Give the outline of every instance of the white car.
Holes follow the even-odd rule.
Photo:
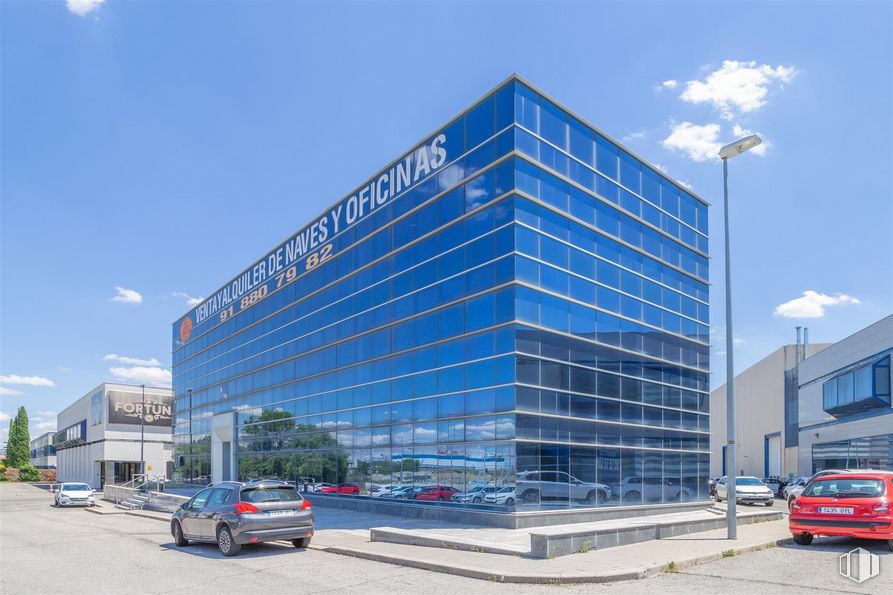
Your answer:
[[[508,506],[514,506],[516,501],[515,492],[515,486],[507,486],[509,487],[504,487],[498,490],[494,493],[489,493],[485,495],[484,502],[492,504],[496,504]]]
[[[517,474],[516,482],[517,490],[521,500],[528,504],[543,501],[562,501],[571,500],[595,504],[608,501],[612,494],[611,489],[608,485],[600,483],[582,481],[565,472],[559,471],[525,471]]]
[[[53,488],[54,504],[57,507],[72,506],[95,506],[95,494],[92,488],[88,485],[84,483],[79,483],[69,482],[60,484]]]
[[[768,507],[774,505],[774,492],[757,477],[743,476],[736,478],[736,503],[762,504]],[[716,485],[716,501],[729,500],[727,477],[722,477]]]
[[[797,490],[797,493],[801,492],[810,478],[804,477],[797,477],[792,480],[783,488],[782,493],[785,500],[788,500],[794,492],[794,490]]]

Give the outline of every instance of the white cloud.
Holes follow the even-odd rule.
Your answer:
[[[705,161],[718,158],[718,152],[722,145],[719,140],[720,125],[715,123],[703,125],[697,125],[687,121],[671,125],[671,134],[661,142],[664,148],[681,152],[696,161]]]
[[[73,368],[68,367],[64,366],[59,366],[58,369],[62,372],[68,373],[73,371]]]
[[[686,181],[681,179],[677,179],[676,182],[678,183],[689,190],[694,190],[694,186]]]
[[[145,359],[131,357],[115,354],[106,354],[103,359],[107,361],[116,361],[125,364],[135,366],[142,366],[159,367],[162,365],[160,361],[155,358]]]
[[[170,386],[172,381],[171,371],[163,368],[155,367],[133,366],[135,367],[115,367],[109,368],[109,372],[117,378],[122,380],[164,386]]]
[[[33,386],[41,386],[52,387],[56,384],[51,380],[47,378],[39,376],[23,376],[12,374],[10,375],[0,375],[0,384],[24,385]]]
[[[21,395],[24,394],[20,391],[6,387],[0,386],[0,396],[12,396]]]
[[[117,295],[110,300],[112,301],[126,303],[142,303],[142,296],[139,292],[119,286],[115,286],[115,288]]]
[[[69,11],[82,17],[99,8],[106,0],[66,0],[66,4]]]
[[[44,432],[56,430],[56,421],[43,421],[32,424],[33,429],[42,434]]]
[[[647,133],[643,130],[644,131],[635,131],[628,134],[622,137],[623,142],[628,142],[632,140],[636,140],[641,139],[646,137]]]
[[[797,72],[794,67],[758,65],[756,61],[741,62],[727,59],[719,69],[708,74],[703,81],[699,80],[688,81],[680,98],[687,102],[696,104],[708,103],[719,109],[724,119],[732,119],[735,112],[746,113],[756,110],[766,104],[766,99],[771,87],[776,84],[780,86],[790,81]]]
[[[0,423],[6,423],[10,421],[11,419],[11,415],[4,412],[0,411]]]
[[[50,411],[46,410],[48,411],[38,411],[35,415],[35,416],[40,417],[54,417],[58,414],[54,411]]]
[[[777,306],[774,311],[776,315],[788,318],[822,318],[825,314],[825,307],[829,306],[850,304],[857,305],[862,303],[859,299],[845,294],[827,295],[811,290],[806,290],[801,297],[790,300]]]
[[[678,81],[673,79],[669,79],[671,80],[666,80],[659,84],[657,87],[658,90],[667,89],[672,90],[678,87]]]
[[[755,134],[759,135],[762,139],[762,143],[747,152],[760,156],[765,156],[767,150],[772,144],[760,133],[746,129],[736,123],[733,127],[733,135],[735,139],[738,139]]]
[[[173,291],[171,294],[174,297],[181,297],[185,299],[187,306],[192,307],[199,305],[204,299],[203,297],[193,297],[188,294],[184,292]]]

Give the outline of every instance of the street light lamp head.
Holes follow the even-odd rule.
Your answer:
[[[736,156],[749,150],[761,144],[762,140],[760,136],[756,135],[751,135],[740,139],[721,148],[719,155],[721,159],[727,159]]]

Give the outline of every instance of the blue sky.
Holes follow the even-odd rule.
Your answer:
[[[708,156],[738,133],[758,131],[769,141],[763,155],[747,154],[730,161],[736,352],[736,369],[742,369],[794,337],[794,325],[809,325],[812,341],[836,341],[893,311],[893,198],[891,4],[886,2],[698,3],[475,3],[127,2],[115,0],[3,1],[2,9],[2,255],[0,302],[0,443],[4,442],[8,416],[24,404],[32,415],[32,434],[55,428],[55,413],[104,380],[162,383],[170,376],[170,324],[187,310],[187,298],[207,295],[381,167],[515,71],[711,201],[713,385],[724,379],[721,164]]]

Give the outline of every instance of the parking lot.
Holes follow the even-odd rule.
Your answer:
[[[54,509],[50,493],[28,485],[0,482],[0,590],[4,593],[214,593],[230,590],[262,590],[269,593],[419,593],[442,592],[483,593],[521,592],[526,593],[639,593],[643,592],[684,593],[719,591],[737,593],[893,592],[893,552],[880,542],[819,539],[809,549],[791,545],[740,555],[639,581],[594,585],[506,585],[391,565],[314,550],[300,550],[276,543],[248,548],[237,558],[224,558],[213,545],[197,545],[176,549],[164,522],[127,515],[96,515],[80,509]],[[838,556],[860,545],[881,556],[881,575],[860,585],[838,575]]]

